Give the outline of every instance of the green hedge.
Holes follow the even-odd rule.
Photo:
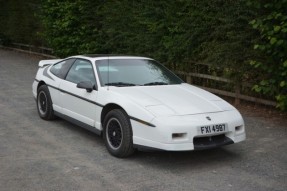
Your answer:
[[[36,17],[37,11],[39,10],[40,4],[38,0],[0,0],[0,38],[3,44],[9,44],[11,41],[24,43],[28,44],[41,45],[43,44],[43,39],[38,35],[41,31],[40,26],[40,21]]]
[[[258,84],[252,88],[256,91],[277,99],[279,107],[283,110],[287,110],[286,85],[286,40],[287,0],[277,0],[273,1],[267,0],[239,0],[235,1],[225,0],[140,0],[136,1],[124,0],[110,0],[106,1],[100,0],[29,0],[25,1],[15,0],[1,1],[0,21],[0,38],[9,43],[9,39],[22,43],[45,44],[53,49],[56,55],[62,57],[78,54],[97,53],[115,53],[148,56],[173,66],[178,69],[187,71],[193,67],[194,61],[209,63],[215,68],[225,68],[223,75],[232,78],[237,81],[246,81],[253,84]]]
[[[173,62],[189,64],[191,60],[197,60],[209,62],[223,67],[242,68],[246,67],[248,59],[253,54],[252,47],[252,41],[254,34],[248,24],[252,17],[252,15],[248,9],[245,1],[241,0],[237,1],[216,0],[210,1],[195,0],[191,1],[184,0],[178,1],[169,0],[147,1],[134,1],[124,0],[120,1],[66,0],[62,1],[52,0],[43,0],[42,19],[45,29],[44,34],[50,45],[60,57],[80,53],[118,53],[147,55],[159,59],[164,62]]]
[[[260,53],[259,57],[254,59],[251,63],[254,67],[253,71],[258,71],[260,82],[254,86],[254,90],[268,95],[275,96],[278,102],[278,107],[283,110],[287,110],[287,0],[275,0],[271,2],[269,1],[263,1],[257,2],[251,1],[250,5],[260,13],[259,16],[250,22],[254,29],[260,32],[260,40],[254,45],[254,49]]]

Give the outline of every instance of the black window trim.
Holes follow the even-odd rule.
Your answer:
[[[74,65],[77,60],[83,60],[89,62],[91,65],[93,70],[93,74],[95,79],[96,84],[95,82],[94,87],[95,85],[94,90],[98,91],[96,90],[98,90],[97,79],[95,75],[95,70],[93,64],[90,60],[82,58],[74,58],[75,60],[71,66],[66,74],[64,79],[63,80],[76,84],[77,83],[72,82],[68,80],[66,80],[66,78],[73,65]]]

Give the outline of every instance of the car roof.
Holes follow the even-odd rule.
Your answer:
[[[114,54],[85,54],[81,56],[83,56],[92,58],[103,57],[112,57],[117,56],[115,57],[121,56],[125,56],[125,57],[129,55]]]
[[[138,56],[121,55],[119,54],[84,54],[86,55],[82,55],[72,56],[68,58],[80,58],[96,60],[107,59],[147,59],[152,60],[151,58]]]

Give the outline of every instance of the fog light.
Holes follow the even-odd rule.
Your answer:
[[[173,133],[172,135],[172,139],[176,140],[181,139],[183,139],[187,137],[187,133]]]
[[[236,126],[235,129],[237,131],[241,131],[243,127],[242,125],[240,126]]]

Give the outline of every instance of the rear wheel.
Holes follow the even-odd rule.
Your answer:
[[[38,88],[37,99],[37,107],[38,113],[41,118],[45,120],[50,120],[54,119],[54,113],[52,105],[52,103],[48,87],[45,85],[43,85]]]
[[[132,130],[130,122],[128,117],[124,111],[120,109],[115,109],[111,111],[105,116],[104,123],[104,136],[105,144],[109,152],[114,156],[121,158],[127,157],[133,154],[134,151],[132,137]]]

